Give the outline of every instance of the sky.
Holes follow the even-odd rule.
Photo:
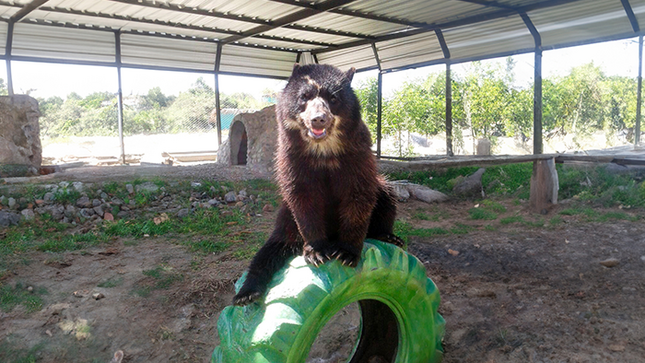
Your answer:
[[[53,96],[65,97],[73,91],[83,97],[93,92],[102,91],[117,91],[117,75],[116,68],[90,66],[68,65],[22,62],[12,62],[14,89],[15,93],[29,92],[32,96],[45,98]],[[554,50],[543,51],[543,78],[558,75],[566,75],[574,67],[591,62],[601,67],[607,75],[615,75],[636,77],[638,70],[638,43],[637,38]],[[210,74],[144,70],[123,68],[122,73],[123,95],[145,94],[151,88],[158,86],[166,95],[175,95],[188,89],[201,76],[209,85],[214,86],[214,77]],[[247,92],[259,99],[264,89],[281,90],[285,81],[248,77],[220,76],[220,91],[226,93]],[[390,95],[405,82],[424,78],[430,73],[445,71],[444,64],[404,71],[389,73],[383,76],[384,96]],[[522,87],[530,87],[533,77],[533,53],[513,56],[516,61],[516,85]],[[376,71],[357,73],[354,80],[354,86],[369,77],[376,77]],[[452,65],[453,73],[467,72],[469,63]],[[0,66],[0,77],[6,80],[6,68]],[[484,61],[487,62],[504,62],[504,58]]]

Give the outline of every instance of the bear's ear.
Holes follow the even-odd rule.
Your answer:
[[[299,63],[295,63],[292,70],[292,74],[295,74],[300,67],[300,64]]]
[[[345,73],[347,80],[348,78],[349,83],[351,83],[354,75],[356,71],[357,70],[353,67],[352,67]]]

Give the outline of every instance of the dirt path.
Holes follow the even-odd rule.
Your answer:
[[[445,362],[642,362],[645,355],[645,256],[645,222],[616,220],[604,222],[584,222],[577,216],[564,216],[558,225],[537,226],[529,224],[470,220],[467,214],[473,203],[461,203],[430,206],[420,203],[408,203],[401,208],[401,218],[417,228],[448,228],[458,222],[467,232],[441,234],[430,237],[410,237],[410,252],[423,261],[442,294],[441,312],[447,321]],[[2,282],[15,289],[34,288],[29,294],[42,298],[42,308],[32,313],[22,304],[7,312],[0,309],[0,362],[27,362],[30,356],[39,362],[108,362],[115,350],[122,349],[126,354],[125,362],[207,362],[213,349],[218,343],[216,325],[219,311],[230,302],[233,292],[232,283],[243,271],[248,262],[234,258],[235,244],[223,253],[206,255],[193,253],[163,238],[146,238],[139,240],[117,240],[102,247],[58,254],[29,252]],[[510,201],[505,201],[509,214],[520,213],[529,221],[543,216],[531,216]],[[619,262],[614,268],[603,267],[599,261],[615,257]],[[270,229],[274,213],[266,216],[257,228]],[[420,220],[413,217],[423,211],[440,217]],[[105,295],[97,301],[93,295],[98,293]]]

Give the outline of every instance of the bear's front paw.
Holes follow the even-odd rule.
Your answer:
[[[317,267],[329,260],[334,259],[339,260],[344,265],[352,267],[356,267],[360,259],[360,253],[354,253],[342,248],[336,243],[329,241],[321,242],[313,244],[305,244],[303,251],[303,255],[307,263]]]
[[[233,304],[237,306],[244,306],[252,303],[258,300],[264,292],[265,288],[256,280],[248,276],[245,282],[238,293],[234,296],[233,300]]]
[[[405,241],[399,237],[393,234],[386,234],[378,237],[376,239],[386,243],[392,244],[398,247],[399,247],[403,248],[405,244]]]

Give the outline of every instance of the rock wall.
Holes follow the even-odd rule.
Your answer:
[[[240,165],[237,159],[237,154],[239,150],[244,148],[240,146],[243,132],[246,131],[246,165],[253,168],[264,170],[270,170],[273,168],[274,156],[277,145],[277,126],[275,112],[275,106],[269,106],[257,112],[251,113],[244,113],[236,115],[231,124],[229,134],[229,138],[223,142],[219,149],[217,159],[219,163],[230,165]],[[232,152],[234,154],[232,159],[231,157]]]
[[[40,114],[37,101],[32,97],[25,95],[15,95],[13,96],[0,96],[0,165],[5,166],[19,165],[37,169],[41,166],[42,160],[42,150],[40,138],[39,120]]]

